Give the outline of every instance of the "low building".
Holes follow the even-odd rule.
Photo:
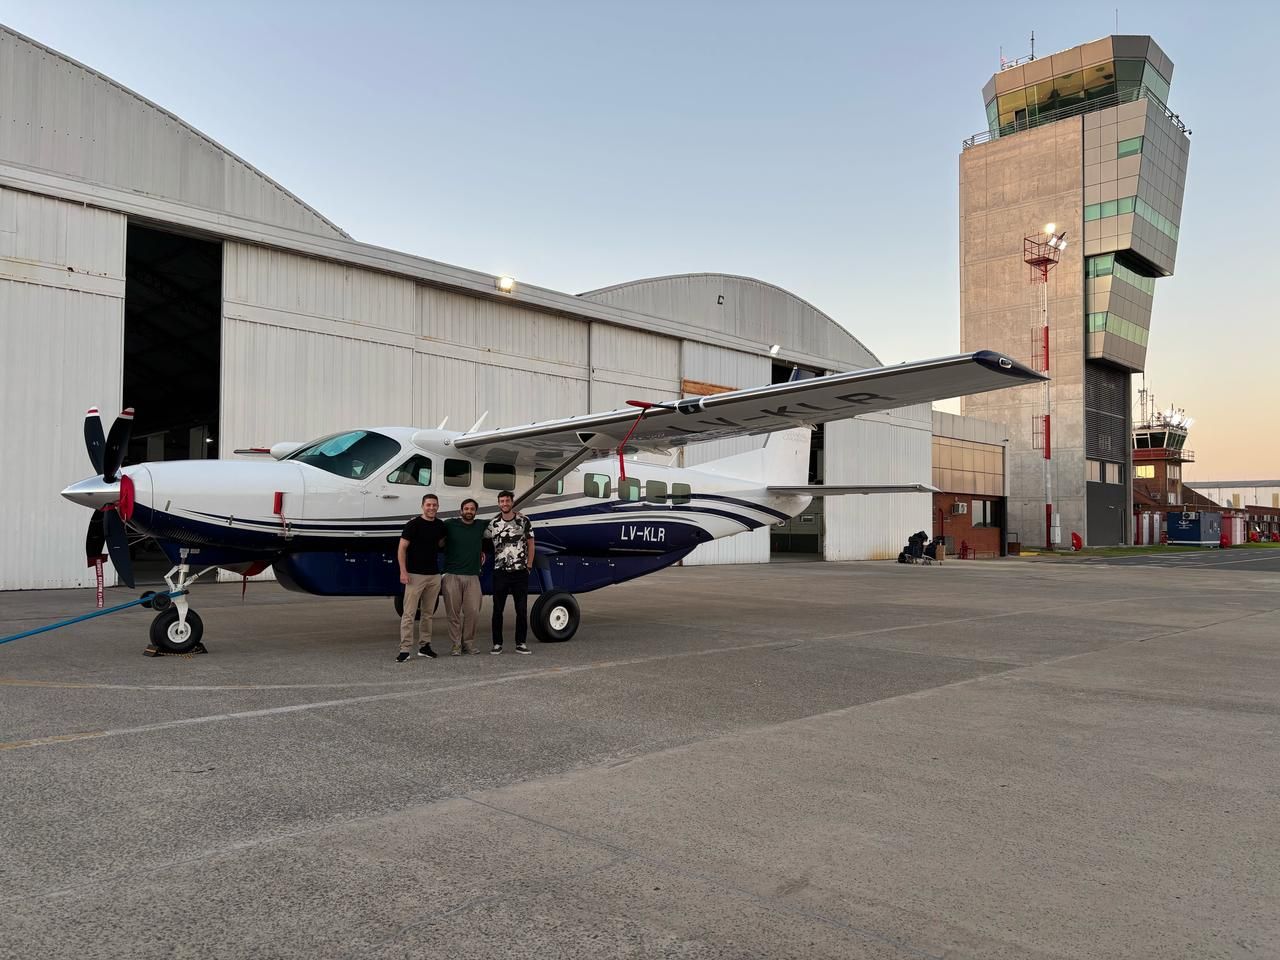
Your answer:
[[[933,429],[932,484],[940,490],[933,495],[933,537],[944,537],[948,554],[962,557],[986,558],[1004,556],[1011,544],[1021,544],[1021,532],[1007,529],[1006,489],[1007,469],[1005,454],[1008,435],[1000,424],[934,410],[932,415]]]

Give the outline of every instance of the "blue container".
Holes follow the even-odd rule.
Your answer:
[[[1170,544],[1209,546],[1219,546],[1222,527],[1222,514],[1218,512],[1172,512],[1167,512],[1167,539]]]

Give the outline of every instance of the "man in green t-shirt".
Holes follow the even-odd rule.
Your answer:
[[[453,655],[479,653],[473,644],[482,598],[479,574],[484,562],[483,541],[485,525],[476,521],[478,502],[468,498],[460,506],[461,517],[445,521],[445,564],[442,589],[449,620],[449,632]]]

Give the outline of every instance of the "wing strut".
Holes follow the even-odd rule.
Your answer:
[[[596,447],[592,442],[595,434],[585,434],[580,436],[584,443],[576,452],[562,462],[546,476],[536,482],[516,499],[513,505],[513,509],[517,509],[523,504],[538,497],[544,490],[553,485],[574,469],[578,465],[592,456],[596,452]]]
[[[639,408],[640,412],[620,443],[617,449],[620,471],[620,481],[626,481],[624,454],[625,447],[637,427],[651,408],[667,406],[668,405],[636,400],[626,400],[627,405]]]

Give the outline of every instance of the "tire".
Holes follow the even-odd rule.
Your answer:
[[[150,629],[150,639],[153,646],[167,653],[180,654],[189,652],[200,643],[203,633],[202,619],[193,610],[188,610],[184,628],[179,626],[179,613],[176,607],[171,607],[159,614],[153,619]]]
[[[534,604],[531,613],[531,625],[534,633],[538,640],[545,643],[567,641],[575,635],[580,622],[580,608],[573,595],[565,591],[554,591],[547,594],[540,595]]]
[[[397,618],[403,618],[404,592],[394,595],[393,602]],[[419,607],[415,614],[415,621],[420,621],[422,616],[421,605]],[[437,609],[440,602],[440,597],[437,597]]]

